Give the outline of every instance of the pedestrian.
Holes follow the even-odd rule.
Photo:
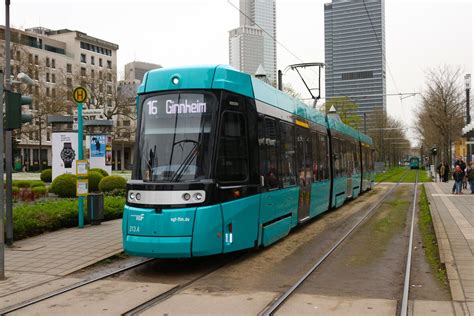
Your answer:
[[[450,182],[449,181],[450,169],[448,164],[445,160],[443,163],[444,163],[444,172],[443,181],[446,183]]]
[[[454,165],[455,169],[458,165],[460,167],[462,174],[463,178],[465,174],[464,170],[466,169],[466,165],[462,159],[462,158],[463,157],[459,156],[456,161]],[[453,185],[452,191],[453,195],[455,193],[456,185],[456,181]],[[462,182],[462,177],[461,180]]]
[[[474,194],[474,160],[471,164],[469,169],[467,173],[467,177],[470,184],[471,192],[471,194]]]
[[[455,170],[453,174],[453,179],[455,182],[454,187],[455,185],[455,194],[462,194],[462,182],[464,175],[460,166],[458,165],[456,165]]]

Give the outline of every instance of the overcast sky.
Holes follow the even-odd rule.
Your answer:
[[[62,0],[11,0],[11,26],[18,28],[41,26],[53,29],[65,28],[82,31],[92,36],[118,44],[118,70],[120,75],[126,63],[136,60],[161,64],[166,67],[182,65],[228,63],[228,31],[239,26],[239,12],[225,0],[137,0],[133,1],[109,0]],[[385,0],[385,11],[387,74],[387,93],[422,92],[426,70],[444,65],[460,67],[463,73],[472,73],[473,57],[473,0]],[[330,0],[277,0],[277,39],[283,46],[277,44],[277,63],[280,70],[293,63],[317,61],[324,62],[324,13],[323,4]],[[387,108],[390,115],[403,121],[410,129],[413,125],[413,114],[420,101],[419,96],[407,98],[402,101],[396,97],[387,97]],[[288,71],[283,80],[292,84],[304,97],[309,97],[296,74]],[[306,72],[307,80],[315,86],[318,77],[312,72]],[[1,5],[1,24],[5,24],[5,10]],[[237,6],[239,0],[229,0]]]

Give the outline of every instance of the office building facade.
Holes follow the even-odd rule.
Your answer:
[[[374,116],[376,112],[386,113],[386,83],[385,60],[385,35],[384,0],[335,0],[324,5],[325,21],[325,86],[326,98],[347,96],[358,105],[358,112],[361,117],[365,113],[369,119]]]

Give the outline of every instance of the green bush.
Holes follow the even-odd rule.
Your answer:
[[[108,172],[100,168],[93,168],[88,171],[97,172],[99,173],[103,176],[101,177],[106,177],[110,175],[107,173]]]
[[[99,190],[99,183],[103,177],[101,173],[94,171],[89,171],[88,174],[88,188],[89,192],[98,192]]]
[[[35,198],[42,197],[46,196],[47,192],[47,188],[44,186],[36,186],[31,189],[34,194]]]
[[[47,232],[69,227],[74,227],[78,225],[78,204],[77,199],[57,199],[55,200],[45,200],[35,203],[19,203],[14,205],[13,218],[14,226],[13,224],[15,240],[17,240],[41,234]],[[104,220],[116,219],[122,216],[125,199],[121,197],[113,197],[107,196],[104,200]]]
[[[109,176],[102,178],[102,179],[99,184],[99,188],[101,192],[110,192],[116,189],[122,190],[126,190],[126,181],[123,177],[119,176]]]
[[[75,175],[69,174],[64,174],[55,178],[51,185],[50,190],[53,193],[59,196],[60,197],[75,197],[76,195],[76,184],[77,178]]]
[[[21,180],[16,183],[16,185],[17,187],[22,188],[30,188],[31,186],[31,185],[30,181],[25,180]]]
[[[12,193],[15,194],[19,193],[20,192],[20,188],[16,186],[12,186]]]
[[[35,183],[31,183],[30,186],[32,188],[40,187],[44,187],[45,189],[45,184],[42,182],[37,182]]]
[[[52,179],[52,169],[46,169],[42,171],[40,177],[41,180],[46,183],[51,183]]]

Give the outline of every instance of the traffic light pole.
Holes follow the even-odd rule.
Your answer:
[[[0,159],[0,195],[0,281],[5,279],[5,261],[4,226],[4,176],[3,178],[4,170],[3,159]],[[3,92],[4,78],[2,70],[0,66],[0,113],[4,113]],[[0,119],[0,158],[3,157],[4,145],[3,119]]]
[[[5,131],[5,164],[6,184],[5,182],[6,190],[5,194],[6,218],[6,239],[5,241],[8,246],[12,246],[13,242],[13,227],[12,204],[12,131]],[[10,0],[5,0],[5,59],[6,63],[5,68],[5,91],[11,91],[11,69],[10,62],[11,58],[10,45],[10,16],[9,12]]]

